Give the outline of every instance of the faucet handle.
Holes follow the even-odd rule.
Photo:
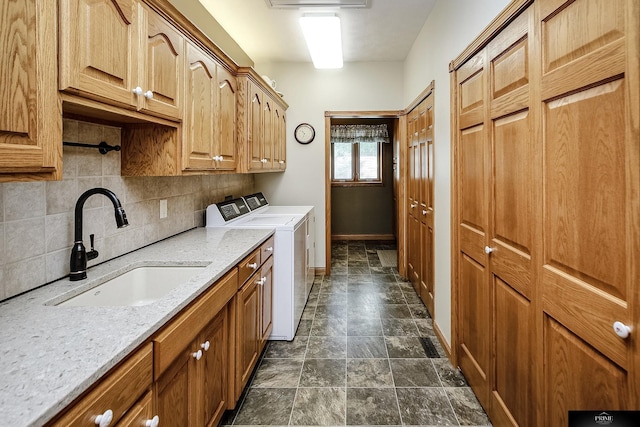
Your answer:
[[[90,260],[94,259],[98,257],[99,253],[98,251],[94,249],[94,242],[95,236],[94,234],[90,234],[90,240],[91,250],[85,255],[87,255],[87,259]]]

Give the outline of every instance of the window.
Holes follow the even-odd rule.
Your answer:
[[[380,184],[382,181],[382,142],[365,142],[343,143],[331,143],[331,151],[332,183],[338,185],[342,184],[346,185],[361,184]]]

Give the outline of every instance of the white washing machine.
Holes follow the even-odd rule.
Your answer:
[[[252,214],[243,198],[239,198],[208,206],[206,213],[206,227],[248,228],[267,228],[274,229],[274,269],[273,292],[273,328],[269,340],[293,340],[308,297],[307,270],[305,263],[307,256],[307,216],[294,214],[282,215]]]
[[[305,279],[307,296],[311,290],[315,275],[315,217],[314,206],[271,206],[262,192],[259,192],[242,197],[246,203],[253,215],[303,215],[307,218],[306,227],[307,225],[305,246],[306,250],[306,257],[305,264],[306,268]]]

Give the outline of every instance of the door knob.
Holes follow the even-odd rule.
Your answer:
[[[132,91],[135,95],[139,95],[138,96],[143,94],[143,91],[141,87],[140,86],[136,86]]]
[[[207,341],[201,344],[201,348],[205,350],[205,352],[206,350],[207,352],[210,347],[210,343],[211,342]]]
[[[159,425],[159,418],[157,415],[152,418],[153,419],[147,420],[146,419],[145,426],[146,427],[158,427]]]
[[[486,254],[489,254],[493,252],[496,249],[488,246],[485,246],[484,250]]]
[[[198,351],[191,354],[193,358],[197,359],[195,360],[199,360],[201,359],[203,354],[202,350],[198,350]]]
[[[625,339],[629,336],[631,332],[631,328],[623,323],[619,321],[617,321],[613,323],[613,328],[615,332],[620,338]]]

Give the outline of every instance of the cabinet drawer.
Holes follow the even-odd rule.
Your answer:
[[[242,287],[242,286],[250,276],[258,270],[261,264],[261,250],[262,249],[258,248],[242,261],[239,265],[238,288]]]
[[[145,426],[147,422],[153,419],[152,393],[150,390],[144,397],[131,408],[117,425],[117,427],[136,427]]]
[[[267,260],[266,259],[274,253],[274,240],[275,242],[274,236],[271,236],[266,242],[261,245],[261,259],[263,263]]]
[[[190,343],[194,340],[199,331],[203,329],[232,298],[236,294],[238,286],[238,271],[234,268],[221,279],[216,282],[210,289],[157,335],[153,338],[154,346],[154,378],[158,379],[161,375]]]
[[[113,412],[113,425],[131,408],[138,399],[152,385],[152,345],[149,343],[129,358],[121,365],[99,382],[96,387],[77,403],[61,418],[53,426],[94,426],[96,416],[103,414],[109,409]]]

